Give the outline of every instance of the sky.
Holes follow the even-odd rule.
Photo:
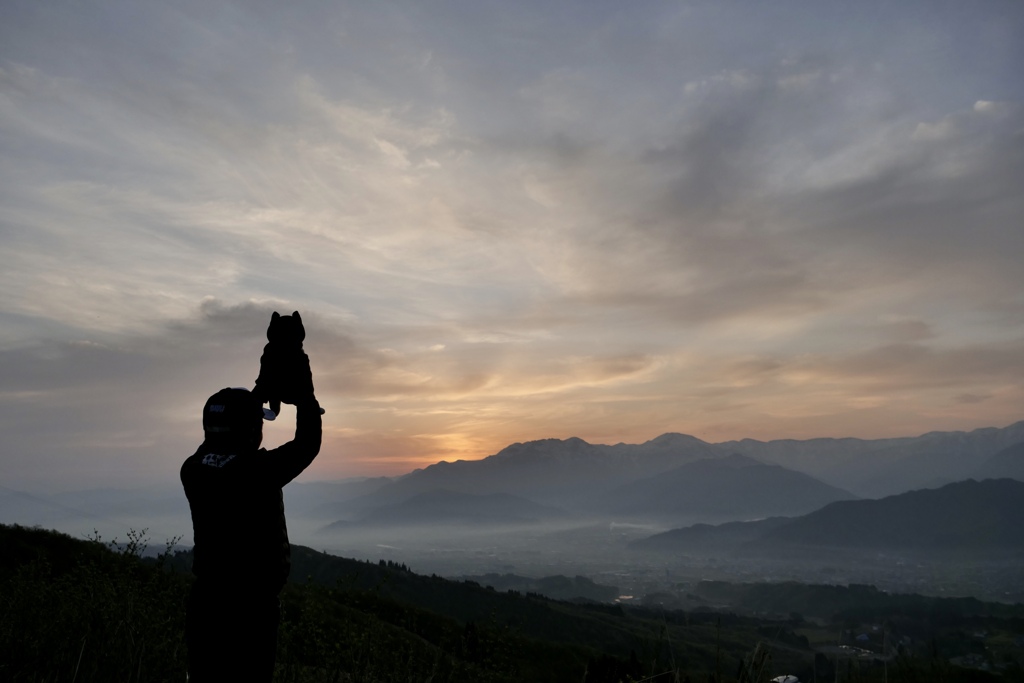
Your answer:
[[[539,2],[159,2],[4,0],[0,10],[0,482],[36,492],[177,481],[178,467],[202,439],[200,415],[205,398],[224,386],[253,386],[271,312],[300,311],[325,424],[324,448],[304,479],[400,474],[436,461],[483,458],[514,442],[577,436],[593,443],[640,443],[672,431],[708,440],[902,436],[1012,424],[1024,411],[1024,3],[1009,1]],[[290,438],[291,412],[266,429],[270,447]]]

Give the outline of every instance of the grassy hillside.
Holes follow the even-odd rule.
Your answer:
[[[873,652],[828,654],[814,648],[834,637],[835,622],[818,627],[794,615],[774,619],[706,611],[686,612],[575,604],[416,574],[401,565],[353,561],[295,546],[293,580],[283,591],[277,681],[428,682],[485,681],[766,681],[778,674],[792,673],[804,680],[833,680],[838,668],[843,680],[984,680],[984,673],[949,665],[949,656],[978,657],[977,648],[959,646],[957,628],[985,629],[1001,648],[1003,680],[1022,680],[1013,656],[1018,610],[995,615],[972,604],[969,623],[952,612],[930,651],[926,645],[927,615],[899,655],[891,645],[877,644]],[[134,532],[122,543],[77,540],[55,532],[0,525],[0,681],[180,681],[184,679],[183,605],[190,583],[187,552],[141,561],[144,539]],[[793,584],[772,588],[709,586],[708,598],[733,598],[778,610],[823,598],[820,586],[810,598],[803,587]],[[859,615],[840,609],[842,623],[851,633],[861,627],[859,619],[885,618],[875,613]]]

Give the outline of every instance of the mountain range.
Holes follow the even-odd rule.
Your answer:
[[[1009,478],[1024,481],[1024,441],[1001,451],[990,458],[979,468],[974,472],[974,478],[982,479],[995,478]]]
[[[935,432],[916,437],[877,440],[839,439],[786,440],[765,442],[747,440],[712,444],[684,434],[665,434],[642,444],[593,445],[579,438],[543,440],[513,444],[494,455],[478,460],[437,463],[397,478],[366,480],[361,496],[358,484],[347,489],[345,499],[319,505],[320,514],[333,513],[331,520],[357,522],[439,517],[437,491],[445,491],[452,500],[448,507],[454,516],[485,519],[495,515],[495,495],[511,496],[500,504],[503,521],[547,519],[558,516],[555,510],[579,517],[609,517],[623,521],[643,521],[676,526],[694,521],[719,522],[805,514],[835,501],[874,498],[922,488],[932,488],[989,472],[1024,479],[1024,421],[1002,429],[988,428],[965,432]]]
[[[614,488],[595,501],[592,510],[628,516],[655,516],[667,518],[699,515],[708,518],[746,518],[770,515],[794,515],[814,510],[834,501],[853,498],[848,492],[823,483],[807,475],[775,465],[768,465],[738,453],[694,461],[656,475],[636,480]]]
[[[440,462],[412,472],[378,489],[373,495],[373,504],[399,502],[414,494],[439,488],[473,494],[511,493],[539,502],[565,507],[574,507],[589,500],[595,493],[602,493],[629,481],[662,473],[680,465],[700,459],[720,457],[723,453],[712,445],[690,436],[678,434],[667,434],[640,445],[619,444],[612,446],[590,444],[576,437],[564,440],[548,439],[510,445],[495,455],[472,461]]]
[[[919,436],[870,440],[845,438],[710,443],[689,435],[668,433],[641,444],[591,444],[579,438],[540,440],[513,444],[484,459],[440,462],[398,477],[379,477],[329,482],[292,483],[284,491],[290,521],[310,531],[337,523],[335,530],[356,524],[378,527],[430,521],[536,525],[548,521],[593,523],[603,521],[652,524],[668,529],[698,522],[716,523],[806,514],[833,502],[888,496],[963,480],[1005,477],[1024,481],[1024,420],[1003,428],[987,428],[966,432],[933,432]],[[146,526],[154,536],[170,538],[188,532],[190,525],[187,504],[176,479],[148,489],[78,491],[56,494],[35,494],[0,487],[0,519],[28,524],[51,524],[81,535],[99,527],[119,533],[133,526]]]
[[[933,489],[922,489],[874,500],[836,501],[803,516],[726,524],[715,526],[702,524],[676,529],[633,542],[632,547],[641,550],[681,553],[730,550],[744,554],[787,553],[800,549],[844,549],[866,551],[914,551],[926,553],[997,553],[1024,554],[1024,484],[1013,479],[990,479],[982,481],[968,480]]]
[[[966,432],[931,432],[920,436],[869,440],[846,438],[824,438],[805,440],[780,440],[765,442],[749,439],[719,443],[716,447],[802,472],[866,498],[876,498],[921,488],[930,488],[969,478],[985,478],[982,469],[994,455],[1024,441],[1024,420],[1002,428],[984,428]]]

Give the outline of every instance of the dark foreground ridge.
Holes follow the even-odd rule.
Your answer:
[[[689,612],[563,601],[417,574],[400,564],[349,560],[295,545],[292,580],[282,595],[283,613],[276,681],[707,681],[767,681],[776,675],[795,674],[802,680],[885,680],[1023,680],[1019,642],[1024,634],[1024,606],[912,596],[890,596],[868,587],[710,584],[696,588],[709,606]],[[183,604],[191,579],[187,572],[189,552],[167,553],[143,560],[144,538],[132,531],[124,544],[77,539],[55,532],[0,524],[0,680],[184,681]]]

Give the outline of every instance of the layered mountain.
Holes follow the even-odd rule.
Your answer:
[[[698,460],[721,458],[735,453],[808,475],[834,487],[859,496],[876,498],[919,488],[935,487],[974,476],[979,467],[1000,451],[1024,441],[1024,420],[1004,428],[987,428],[964,432],[932,432],[920,436],[870,440],[848,438],[840,439],[782,440],[763,442],[749,439],[712,444],[684,434],[668,433],[641,444],[598,445],[577,438],[551,439],[512,444],[495,455],[476,461],[441,462],[413,472],[381,488],[376,495],[394,503],[413,494],[440,487],[473,494],[505,492],[552,504],[574,506],[628,483],[656,476]]]
[[[800,548],[939,552],[1003,552],[1024,553],[1024,488],[1024,482],[1007,479],[979,481],[969,480],[933,489],[918,490],[876,500],[838,501],[803,516],[711,527],[703,525],[674,530],[650,537],[634,544],[639,549],[686,553],[711,547],[757,554]]]
[[[1008,478],[1024,482],[1024,441],[999,452],[983,463],[973,474],[973,478],[977,479]]]
[[[840,439],[780,440],[765,442],[749,439],[719,443],[717,447],[808,474],[830,484],[864,497],[876,498],[925,487],[934,487],[974,476],[977,469],[996,453],[1024,441],[1024,420],[1003,428],[986,428],[965,432],[931,432],[920,436],[870,440],[847,438]]]
[[[965,432],[933,432],[921,436],[890,439],[828,439],[761,441],[747,440],[712,444],[684,434],[666,434],[641,444],[598,445],[578,439],[551,439],[513,444],[494,455],[477,461],[441,462],[400,477],[290,484],[284,491],[290,520],[321,525],[332,520],[365,518],[375,509],[402,503],[415,496],[440,489],[470,495],[506,494],[573,512],[589,511],[619,517],[650,511],[677,526],[696,509],[710,511],[702,521],[724,521],[720,512],[732,519],[799,514],[813,506],[831,501],[834,491],[821,496],[781,479],[799,473],[856,496],[876,498],[961,480],[1006,477],[1024,480],[1024,421],[1002,428],[988,428]],[[133,525],[145,525],[154,535],[171,537],[191,527],[187,505],[176,480],[159,488],[69,492],[51,495],[0,489],[0,505],[6,519],[32,524],[57,524],[78,534],[100,527],[116,534]],[[725,463],[736,453],[768,465],[777,465],[790,473],[762,471],[757,474],[723,464],[721,472],[703,471],[717,461]],[[728,475],[728,483],[716,483],[714,477]]]
[[[615,488],[591,503],[593,510],[620,515],[665,519],[695,517],[712,520],[803,514],[835,501],[855,498],[852,494],[819,481],[805,474],[761,462],[739,454],[701,459],[653,476],[634,481]]]
[[[760,539],[762,543],[883,549],[1024,548],[1024,483],[1006,479],[980,481],[970,480],[947,485],[937,489],[924,489],[876,500],[846,501],[838,502],[768,532]]]
[[[658,474],[692,461],[723,455],[719,449],[694,437],[677,434],[666,434],[640,445],[593,445],[575,437],[566,440],[550,439],[514,444],[489,457],[474,461],[441,462],[413,472],[382,487],[362,503],[376,505],[401,502],[417,494],[436,489],[473,494],[506,493],[561,507],[573,507],[589,499],[596,493],[602,493],[630,481]]]
[[[1024,421],[1002,429],[990,428],[964,432],[935,432],[916,437],[872,440],[840,439],[785,440],[766,442],[747,440],[714,445],[684,434],[665,434],[642,444],[593,445],[577,438],[543,440],[513,444],[494,455],[475,461],[440,462],[391,480],[373,480],[364,484],[366,495],[352,496],[359,488],[347,488],[345,501],[315,507],[321,518],[365,518],[375,509],[404,503],[416,496],[437,490],[480,496],[506,494],[570,511],[617,516],[651,518],[678,523],[698,516],[701,521],[722,521],[756,517],[803,514],[831,502],[863,496],[876,497],[941,485],[975,475],[979,467],[1000,450],[1024,441]]]
[[[310,519],[333,520],[348,513],[352,506],[351,500],[372,496],[378,490],[392,481],[390,477],[366,477],[335,481],[293,482],[284,488],[286,508],[290,514],[300,515]]]

